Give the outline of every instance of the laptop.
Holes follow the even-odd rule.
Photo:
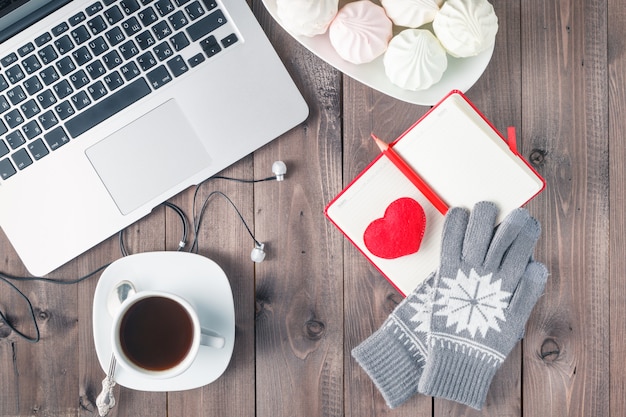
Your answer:
[[[305,120],[309,109],[266,37],[245,0],[0,0],[0,225],[31,275],[47,274],[151,212],[154,207],[183,190],[211,176]]]

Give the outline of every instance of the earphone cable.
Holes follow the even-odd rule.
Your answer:
[[[0,320],[21,338],[31,343],[37,343],[40,339],[40,330],[36,318],[34,308],[28,296],[17,287],[12,281],[37,281],[54,284],[65,285],[77,284],[90,278],[108,267],[112,263],[108,263],[99,267],[93,271],[81,277],[70,280],[31,276],[14,276],[0,271],[0,281],[6,283],[13,290],[26,302],[31,321],[32,321],[35,333],[35,337],[30,337],[15,327],[4,312],[0,309]],[[197,217],[195,211],[197,195],[202,185],[211,180],[219,179],[243,183],[255,183],[276,180],[275,176],[254,180],[250,180],[221,176],[214,176],[198,184],[194,192],[193,204],[194,240],[188,252],[198,251],[198,235],[202,219],[210,199],[215,195],[220,195],[227,200],[234,209],[256,245],[260,245],[237,207],[227,195],[220,191],[213,191],[207,196]],[[179,216],[183,228],[182,237],[179,243],[177,251],[181,251],[185,248],[188,236],[189,226],[189,220],[182,209],[173,203],[166,201],[161,204],[171,209]],[[128,256],[129,253],[124,242],[124,229],[117,233],[122,256]]]

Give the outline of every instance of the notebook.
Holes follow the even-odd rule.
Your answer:
[[[461,92],[454,90],[390,145],[395,152],[422,181],[427,190],[421,189],[386,156],[381,154],[340,193],[326,206],[326,215],[401,294],[407,295],[438,267],[442,228],[446,207],[459,206],[470,209],[477,202],[484,200],[496,202],[499,209],[499,221],[512,210],[523,205],[544,189],[545,182],[517,151],[513,134],[515,129],[510,129],[510,136],[507,141]],[[443,208],[436,202],[434,195],[445,204]]]
[[[245,0],[5,0],[0,2],[0,225],[28,270],[35,275],[45,275],[142,217],[166,199],[216,173],[305,120],[308,114],[307,106]]]

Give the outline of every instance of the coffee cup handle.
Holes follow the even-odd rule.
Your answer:
[[[200,344],[205,346],[209,346],[214,348],[219,349],[223,348],[225,344],[225,339],[217,333],[215,331],[204,328],[201,328],[201,339]]]

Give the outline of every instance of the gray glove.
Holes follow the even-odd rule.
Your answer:
[[[425,362],[427,351],[427,337],[430,327],[431,305],[435,275],[433,272],[427,280],[405,298],[394,310],[379,329],[351,352],[353,356],[370,377],[383,396],[388,406],[393,408],[401,404],[418,392],[418,384]]]
[[[460,208],[450,208],[444,226],[440,268],[402,301],[377,331],[352,351],[352,355],[371,378],[391,408],[397,407],[417,392],[453,400],[477,408],[481,408],[495,372],[523,334],[525,324],[536,301],[543,291],[548,273],[542,264],[532,261],[532,253],[540,232],[539,224],[523,209],[513,210],[493,233],[498,210],[492,203],[478,203],[471,214]]]
[[[455,208],[449,209],[443,229],[441,259],[434,286],[435,292],[433,304],[427,361],[418,384],[418,391],[424,394],[448,399],[480,409],[484,403],[492,378],[504,360],[523,335],[525,324],[538,298],[543,292],[548,273],[544,265],[532,260],[532,254],[541,231],[539,223],[524,209],[516,209],[507,216],[494,232],[494,228],[498,210],[494,204],[483,202],[476,205],[470,215],[465,209]]]

